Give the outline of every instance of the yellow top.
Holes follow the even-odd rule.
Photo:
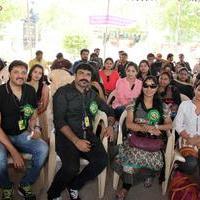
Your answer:
[[[34,65],[38,64],[42,66],[43,68],[48,70],[49,72],[49,69],[48,64],[50,64],[43,59],[40,61],[39,61],[35,58],[29,61],[29,71]]]

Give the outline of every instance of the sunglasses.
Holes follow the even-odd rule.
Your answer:
[[[155,84],[150,85],[146,84],[145,85],[144,83],[143,88],[149,88],[149,86],[152,90],[153,89],[157,88],[157,85]]]

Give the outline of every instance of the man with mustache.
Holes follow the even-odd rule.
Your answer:
[[[74,82],[59,88],[53,98],[53,105],[54,121],[56,132],[56,151],[62,162],[61,168],[55,176],[52,184],[48,192],[48,200],[52,200],[60,197],[62,191],[67,188],[68,189],[71,200],[80,200],[78,192],[84,185],[88,181],[93,179],[103,171],[107,164],[108,160],[106,152],[100,140],[92,131],[92,122],[99,109],[107,113],[109,126],[106,128],[104,136],[110,137],[110,139],[113,139],[113,131],[112,126],[114,122],[114,111],[102,100],[99,97],[90,87],[93,70],[92,66],[88,63],[81,63],[76,69]],[[80,156],[88,160],[89,164],[79,174],[80,162]]]
[[[89,50],[87,49],[81,49],[80,53],[81,59],[82,60],[75,61],[73,65],[70,69],[70,73],[71,71],[73,75],[74,74],[76,70],[76,68],[77,68],[79,64],[83,63],[87,63],[89,58]]]
[[[7,83],[0,86],[0,186],[2,189],[2,200],[14,200],[13,193],[13,183],[9,180],[8,171],[7,158],[8,160],[8,152],[12,158],[14,163],[14,167],[18,169],[24,168],[24,161],[20,153],[20,152],[32,154],[32,163],[31,168],[27,169],[26,174],[22,179],[18,187],[18,193],[26,200],[35,200],[36,196],[32,193],[31,186],[36,180],[40,173],[40,171],[47,157],[48,153],[48,146],[43,140],[39,138],[41,133],[40,132],[36,111],[37,105],[36,94],[34,88],[26,84],[25,83],[27,75],[28,65],[22,61],[16,60],[9,65],[10,80]]]

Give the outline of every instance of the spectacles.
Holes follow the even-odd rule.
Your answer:
[[[154,89],[158,86],[156,84],[148,85],[149,84],[145,84],[144,83],[143,88],[148,88],[151,87],[149,88]]]
[[[110,80],[110,76],[106,76],[107,78],[107,80],[105,81],[109,82]]]

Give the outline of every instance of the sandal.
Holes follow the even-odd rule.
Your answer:
[[[144,180],[144,187],[147,188],[148,188],[152,186],[153,178],[151,177],[147,178]]]
[[[116,200],[125,200],[126,197],[128,193],[128,192],[129,191],[124,188],[120,189],[116,194]]]

